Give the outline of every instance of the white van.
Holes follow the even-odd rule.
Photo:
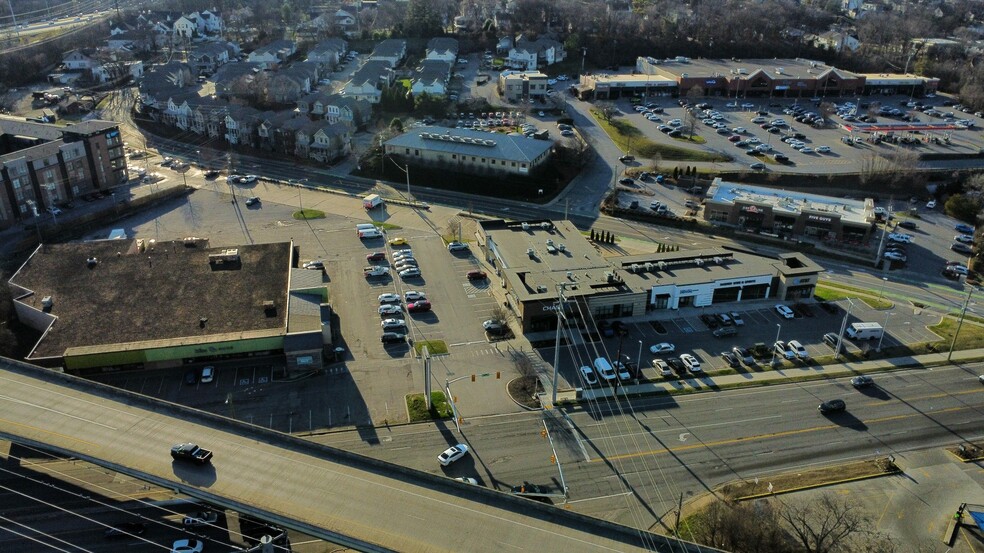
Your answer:
[[[596,358],[594,362],[594,366],[599,375],[606,381],[610,381],[615,380],[616,374],[612,366],[608,360],[604,358]]]
[[[846,333],[849,338],[857,340],[868,340],[881,338],[883,333],[883,328],[879,323],[867,322],[860,322],[856,323],[853,323],[847,328]]]
[[[373,228],[374,229],[359,230],[359,239],[371,239],[380,238],[384,235],[378,230]]]
[[[357,224],[356,228],[357,232],[360,232],[366,230],[373,230],[377,227],[373,224],[368,223],[366,224]]]

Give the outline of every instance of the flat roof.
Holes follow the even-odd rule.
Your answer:
[[[553,147],[553,141],[536,139],[518,135],[511,135],[466,129],[450,129],[442,127],[425,127],[412,129],[385,142],[385,146],[397,148],[405,148],[447,152],[461,155],[518,161],[532,162]],[[392,153],[401,154],[397,151]]]
[[[904,84],[917,85],[929,81],[938,81],[939,79],[935,78],[923,77],[918,75],[910,74],[871,73],[860,74],[866,78],[866,85],[891,85]]]
[[[600,84],[609,86],[621,84],[636,87],[648,86],[657,87],[665,87],[678,85],[676,79],[660,75],[645,74],[595,73],[597,74],[586,75],[586,79],[594,81],[596,86]]]
[[[566,284],[564,295],[569,298],[609,294],[647,293],[653,286],[673,285],[682,286],[768,275],[799,275],[819,272],[824,269],[801,253],[792,253],[771,257],[741,250],[718,248],[621,256],[604,258],[570,221],[512,221],[495,220],[478,222],[502,264],[502,269],[519,301],[553,301],[557,296],[557,284]],[[556,250],[551,253],[548,246]]]
[[[719,176],[713,182],[705,195],[708,200],[721,203],[733,204],[737,202],[772,206],[773,211],[777,213],[798,214],[802,212],[820,212],[837,215],[844,223],[868,224],[874,217],[874,206],[871,200],[861,201],[757,186],[723,181]]]
[[[655,66],[679,78],[685,73],[690,77],[724,77],[731,78],[748,77],[760,69],[774,79],[812,79],[817,78],[827,71],[832,70],[847,78],[857,78],[858,74],[828,65],[823,62],[799,58],[765,59],[719,59],[698,58],[685,62],[678,61],[674,59],[658,60]]]
[[[240,262],[210,263],[209,256],[227,250],[207,247],[207,239],[169,241],[152,244],[144,240],[145,250],[140,252],[137,239],[41,245],[11,279],[11,283],[33,293],[15,299],[38,310],[42,309],[42,299],[48,296],[53,300],[49,313],[57,319],[37,345],[29,358],[57,357],[73,347],[121,345],[136,342],[161,342],[171,346],[185,339],[198,342],[211,339],[283,334],[286,328],[287,298],[292,246],[289,242],[239,246],[238,251]],[[276,308],[268,314],[262,304],[272,300]],[[201,318],[207,318],[204,327],[199,326]]]

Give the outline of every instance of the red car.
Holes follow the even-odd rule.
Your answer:
[[[427,300],[419,300],[412,303],[407,304],[407,311],[412,313],[415,312],[425,312],[431,310],[431,303]]]
[[[385,260],[386,256],[385,252],[373,252],[366,255],[367,261],[378,261]]]
[[[478,270],[473,271],[469,271],[466,276],[468,280],[483,280],[487,278],[486,272]]]

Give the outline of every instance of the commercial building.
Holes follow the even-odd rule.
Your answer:
[[[509,174],[525,176],[532,173],[549,159],[553,145],[552,141],[529,138],[516,134],[495,134],[465,129],[450,129],[438,127],[420,127],[384,142],[384,152],[399,159],[402,163],[453,170],[458,172],[477,174]]]
[[[613,98],[641,94],[658,95],[666,90],[673,95],[686,96],[696,89],[703,96],[715,96],[735,98],[798,98],[855,97],[874,94],[907,94],[919,96],[936,91],[939,79],[907,75],[879,74],[864,75],[827,65],[823,62],[798,58],[790,59],[695,59],[680,56],[667,59],[639,56],[632,75],[605,73],[582,75],[576,89],[581,98]]]
[[[63,126],[35,122],[11,116],[0,116],[0,228],[6,228],[21,220],[30,219],[39,213],[87,193],[109,189],[128,180],[127,164],[119,127],[115,122],[94,120]]]
[[[782,237],[808,236],[827,242],[843,242],[863,244],[870,239],[874,231],[877,217],[873,199],[854,200],[727,182],[717,177],[707,192],[704,201],[703,219],[711,222],[732,225],[742,230]]]
[[[771,298],[786,302],[811,298],[821,267],[800,253],[783,254],[776,258],[720,248],[604,258],[570,221],[537,220],[512,222],[492,220],[479,222],[477,241],[484,258],[496,271],[494,278],[505,291],[508,306],[521,322],[523,332],[540,332],[556,329],[557,303],[561,290],[566,301],[565,315],[572,323],[589,316],[599,319],[640,316],[652,311],[685,309]]]
[[[18,320],[43,334],[26,359],[33,363],[83,374],[133,368],[157,368],[180,367],[187,363],[240,358],[267,358],[284,361],[289,370],[308,370],[322,367],[322,352],[331,345],[330,309],[321,271],[299,270],[293,267],[296,256],[292,243],[259,244],[226,249],[209,248],[207,239],[191,238],[162,242],[123,239],[40,246],[9,281]]]
[[[548,76],[538,71],[507,71],[500,72],[498,84],[498,91],[505,100],[513,103],[525,101],[530,101],[543,98],[547,95],[548,82]]]

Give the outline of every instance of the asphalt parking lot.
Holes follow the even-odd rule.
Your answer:
[[[795,319],[784,319],[774,310],[775,301],[757,301],[745,306],[733,306],[741,314],[744,324],[738,328],[737,335],[718,338],[713,336],[711,329],[700,320],[701,314],[724,313],[725,309],[686,312],[676,316],[651,316],[659,322],[653,325],[649,320],[625,320],[628,331],[625,336],[604,338],[584,345],[562,346],[560,372],[571,387],[586,387],[577,369],[583,365],[591,366],[595,356],[605,356],[612,359],[618,356],[627,364],[638,362],[644,378],[656,381],[666,380],[653,367],[653,360],[679,356],[685,353],[693,354],[700,362],[705,373],[728,369],[728,365],[719,354],[735,346],[748,347],[761,342],[770,348],[777,338],[783,341],[796,340],[803,344],[812,358],[834,355],[834,350],[822,341],[822,334],[839,331],[848,305],[847,301],[836,302],[837,310],[832,315],[814,305],[808,311],[813,315],[808,318],[797,313]],[[922,342],[939,339],[925,327],[938,321],[939,313],[908,310],[901,306],[882,311],[872,309],[862,302],[854,302],[849,322],[878,322],[887,330],[880,346],[885,348],[899,344]],[[844,342],[847,351],[858,352],[863,348],[877,348],[877,341],[848,341]],[[667,342],[675,346],[675,352],[653,355],[650,351],[650,345]],[[816,365],[809,359],[783,365],[782,370],[791,368],[808,369]],[[554,351],[551,346],[538,350],[544,359],[553,359]]]

